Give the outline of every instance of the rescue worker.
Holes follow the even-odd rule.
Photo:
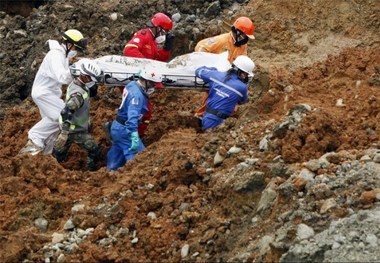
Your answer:
[[[76,63],[77,68],[73,69],[79,71],[80,75],[71,82],[67,89],[66,94],[65,106],[60,115],[60,119],[59,119],[61,131],[55,143],[53,155],[60,163],[65,160],[72,143],[75,143],[87,151],[87,169],[91,171],[95,171],[100,155],[100,149],[98,145],[89,133],[90,121],[89,113],[90,109],[90,97],[96,96],[97,84],[102,73],[100,67],[94,62],[88,59],[83,59]]]
[[[238,56],[243,55],[247,55],[248,41],[250,39],[254,39],[254,33],[255,27],[253,23],[250,18],[242,16],[242,17],[237,18],[231,27],[231,31],[227,33],[204,39],[198,42],[195,48],[195,52],[206,52],[218,54],[223,52],[228,51],[228,59],[231,64]],[[205,111],[206,107],[206,102],[208,95],[207,91],[202,99],[201,107],[196,111],[195,116],[196,117],[201,119]]]
[[[68,84],[73,80],[69,68],[69,61],[77,55],[77,51],[83,51],[87,46],[87,39],[83,36],[81,32],[75,29],[69,29],[62,34],[63,40],[61,44],[55,40],[48,40],[49,51],[45,56],[40,66],[33,83],[31,94],[33,100],[38,107],[42,119],[29,130],[28,135],[28,143],[20,150],[19,154],[28,154],[35,155],[43,151],[44,155],[52,152],[53,147],[56,136],[59,131],[59,125],[58,120],[61,111],[65,105],[64,101],[61,99],[62,91],[62,85]]]
[[[171,19],[165,14],[159,12],[154,15],[150,21],[146,23],[147,28],[142,29],[135,33],[132,38],[125,46],[123,52],[124,55],[129,57],[144,58],[155,60],[163,61],[167,61],[169,59],[174,43],[174,35],[169,31],[173,28],[173,23]],[[157,45],[163,45],[162,49]]]
[[[253,61],[248,56],[240,55],[233,61],[231,69],[226,72],[219,72],[216,68],[202,67],[196,69],[195,74],[204,81],[209,84],[209,95],[206,104],[206,109],[202,121],[202,129],[207,130],[215,127],[220,124],[233,113],[234,109],[237,104],[245,104],[248,100],[248,89],[250,80],[253,76],[253,72],[255,65]]]
[[[154,67],[150,66],[141,71],[138,80],[130,82],[123,90],[122,101],[117,113],[116,119],[112,123],[110,130],[110,135],[112,139],[112,145],[107,154],[107,170],[116,170],[123,165],[129,160],[133,159],[135,155],[144,149],[145,147],[138,133],[138,126],[143,116],[148,110],[147,102],[148,98],[148,95],[152,93],[156,87],[162,88],[162,75],[158,73]]]
[[[175,36],[170,31],[173,27],[173,21],[165,14],[160,12],[155,14],[147,24],[147,28],[142,29],[135,33],[131,40],[125,45],[123,53],[126,57],[146,58],[165,62],[169,59],[174,43]],[[148,99],[148,110],[144,116],[138,129],[140,137],[143,137],[149,125],[149,122],[152,116],[153,106]]]

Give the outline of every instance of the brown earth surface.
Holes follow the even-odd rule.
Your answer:
[[[201,100],[202,93],[197,91],[167,90],[154,93],[152,99],[155,110],[145,141],[147,148],[115,173],[105,170],[105,155],[110,145],[102,129],[102,123],[112,120],[119,103],[118,90],[100,86],[98,97],[91,102],[92,134],[101,146],[103,158],[96,173],[85,171],[85,153],[78,147],[72,147],[68,159],[60,165],[52,156],[17,156],[18,151],[26,144],[28,130],[40,119],[38,109],[30,98],[7,105],[0,130],[0,262],[43,261],[46,257],[44,246],[50,243],[53,232],[64,232],[63,226],[70,217],[80,229],[95,228],[94,233],[82,241],[75,252],[65,254],[65,262],[177,262],[182,261],[205,262],[226,261],[251,242],[278,228],[277,217],[297,204],[279,198],[259,228],[253,228],[246,219],[254,217],[261,191],[236,192],[228,181],[220,181],[220,176],[228,176],[232,167],[248,158],[260,158],[254,169],[264,172],[266,184],[274,177],[268,166],[276,156],[281,155],[286,164],[302,167],[303,162],[318,158],[328,152],[348,151],[358,153],[371,147],[380,148],[380,49],[379,45],[380,9],[378,1],[278,1],[251,1],[241,4],[237,13],[251,16],[257,27],[255,40],[250,43],[250,55],[257,64],[257,73],[251,88],[250,104],[240,106],[237,118],[229,118],[224,124],[210,132],[200,133],[192,115]],[[268,150],[259,151],[259,141],[282,122],[292,108],[299,104],[308,104],[313,109],[305,115],[298,127],[280,132],[271,139]],[[101,31],[93,29],[93,44],[89,55],[94,57],[110,51],[98,51],[106,45],[101,40]],[[220,166],[213,165],[215,152],[224,153],[235,145],[243,149],[239,154],[228,156]],[[99,245],[99,241],[121,228],[128,228],[129,234],[120,236],[108,246]],[[260,259],[264,261],[278,261],[283,251],[272,250]],[[181,259],[181,249],[185,243],[190,245],[190,255],[199,251],[199,257]],[[40,217],[47,219],[49,223],[46,232],[38,230],[33,221]],[[184,41],[177,54],[191,52],[183,47],[190,45],[189,39],[180,37],[177,41]],[[101,6],[107,13],[114,11],[114,6],[124,6],[118,1]],[[85,209],[76,213],[71,208],[78,203],[85,205]],[[65,3],[58,0],[50,8],[59,10]],[[227,18],[230,5],[221,12],[221,18]],[[137,233],[138,243],[131,243],[133,230]],[[290,175],[278,176],[278,185]],[[155,212],[157,219],[149,219],[148,212]],[[252,252],[248,259],[257,260],[259,256]],[[45,41],[49,36],[49,30],[44,29]],[[336,211],[332,218],[345,216]],[[190,205],[185,209],[180,206],[185,203]],[[101,27],[113,25],[104,23]],[[121,51],[119,46],[114,53]]]

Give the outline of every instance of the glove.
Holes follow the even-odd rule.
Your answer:
[[[131,135],[131,147],[127,150],[132,151],[136,151],[138,147],[139,143],[139,137],[138,132],[132,132]]]
[[[95,97],[97,96],[98,88],[97,84],[96,84],[90,88],[89,91],[89,96],[91,97]]]
[[[66,143],[68,138],[69,132],[67,131],[62,130],[57,139],[55,143],[55,147],[53,147],[57,150],[61,149]]]
[[[165,45],[164,43],[163,49],[167,51],[171,51],[173,48],[175,36],[171,33],[167,33],[166,36]]]

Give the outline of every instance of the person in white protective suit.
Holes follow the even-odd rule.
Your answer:
[[[62,34],[63,40],[61,44],[55,40],[48,40],[49,51],[44,58],[35,77],[31,94],[33,100],[39,108],[40,114],[42,119],[29,130],[28,135],[28,143],[20,150],[19,154],[28,154],[35,155],[41,152],[45,154],[50,154],[53,149],[55,139],[59,132],[59,120],[60,114],[65,105],[61,97],[62,93],[62,85],[68,84],[73,80],[69,68],[69,62],[77,55],[77,51],[83,51],[87,46],[87,40],[80,31],[73,29],[69,29]]]

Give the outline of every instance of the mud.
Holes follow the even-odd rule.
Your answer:
[[[276,156],[281,156],[287,166],[298,167],[309,160],[317,159],[327,153],[345,151],[362,156],[367,148],[380,148],[380,88],[379,5],[377,1],[316,1],[307,4],[303,1],[275,1],[221,2],[221,12],[207,20],[203,15],[210,2],[162,2],[169,12],[181,12],[183,17],[176,27],[177,39],[175,55],[191,52],[192,45],[202,37],[220,32],[221,28],[211,26],[219,20],[242,14],[252,17],[256,25],[256,40],[250,42],[250,56],[256,62],[257,70],[248,104],[240,107],[236,118],[230,118],[222,125],[209,133],[200,133],[197,120],[192,117],[204,94],[198,91],[166,90],[153,93],[154,115],[144,141],[147,148],[115,173],[105,170],[105,156],[110,145],[102,129],[102,123],[113,119],[120,100],[118,89],[100,87],[98,97],[91,101],[92,134],[102,149],[102,159],[96,172],[85,171],[85,152],[78,147],[72,147],[68,159],[60,164],[51,156],[17,156],[18,151],[26,144],[28,131],[39,119],[39,111],[28,94],[34,75],[42,58],[42,42],[57,35],[64,27],[80,25],[92,36],[89,57],[111,54],[120,54],[125,41],[156,10],[153,4],[138,4],[134,2],[110,1],[100,5],[98,1],[82,1],[76,4],[59,1],[52,1],[34,10],[28,18],[1,14],[1,46],[7,45],[8,49],[2,50],[1,81],[2,124],[0,128],[0,261],[5,262],[39,262],[49,258],[56,263],[60,254],[64,254],[64,262],[206,262],[227,261],[248,252],[247,260],[278,261],[287,248],[273,248],[267,253],[249,250],[247,245],[276,230],[282,225],[277,219],[285,212],[297,208],[297,199],[277,198],[270,213],[261,214],[262,220],[253,230],[251,219],[258,215],[256,207],[268,182],[279,186],[290,177],[286,171],[278,177],[270,168]],[[69,234],[63,227],[70,218],[78,229],[94,229],[93,233],[79,243],[77,249],[47,254],[47,247],[52,241],[52,234],[56,232]],[[298,126],[285,130],[271,138],[268,150],[260,152],[259,141],[284,120],[291,109],[297,104],[308,104],[312,110],[304,115]],[[237,180],[244,173],[234,172],[239,162],[259,158],[252,169],[263,173],[263,178],[248,191],[235,191]],[[219,166],[214,166],[214,157],[217,152],[223,155],[233,146],[241,147],[238,155],[230,155]],[[42,217],[48,221],[47,231],[40,231],[33,221]],[[332,218],[343,217],[348,213],[339,209],[331,213]],[[190,248],[189,256],[181,257],[181,250],[187,243]],[[114,11],[124,16],[113,22],[108,18]],[[201,20],[193,23],[185,19],[190,14],[197,15]],[[72,212],[74,204],[83,204],[85,208],[79,212]],[[15,31],[21,29],[27,33],[27,37],[18,37]],[[295,233],[289,232],[288,241],[294,243]],[[200,34],[194,34],[192,27],[201,28]],[[322,230],[329,220],[324,223],[314,224]],[[363,208],[358,204],[352,204],[352,210]],[[121,235],[120,229],[128,229],[127,234]],[[298,224],[303,220],[297,218],[291,223]],[[153,211],[156,219],[146,216]],[[108,237],[111,241],[107,244],[102,243]],[[139,242],[132,242],[136,236]]]

